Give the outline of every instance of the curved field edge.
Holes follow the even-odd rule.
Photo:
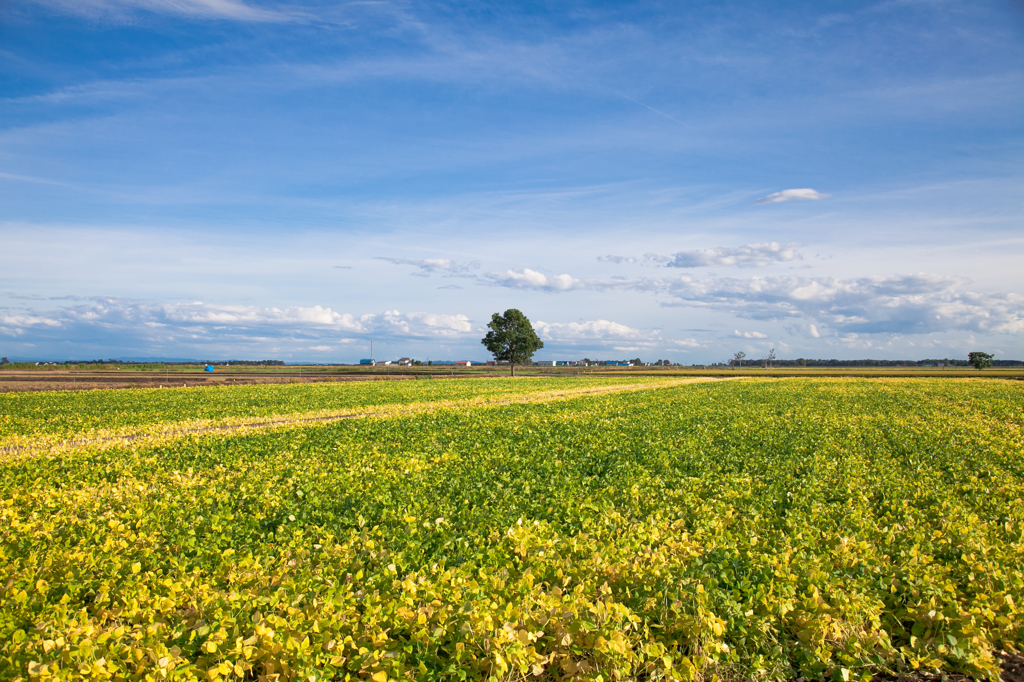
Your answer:
[[[693,377],[669,379],[566,379],[502,382],[488,379],[473,387],[465,380],[451,398],[446,397],[445,386],[440,390],[392,389],[383,395],[375,396],[379,402],[367,403],[366,396],[350,391],[348,397],[355,393],[359,401],[339,400],[334,395],[313,395],[318,402],[332,404],[327,408],[281,414],[279,404],[262,405],[254,416],[228,416],[216,419],[167,420],[162,414],[149,414],[152,421],[110,428],[92,428],[86,431],[59,431],[47,434],[45,427],[29,436],[15,435],[0,440],[0,454],[58,448],[65,449],[86,446],[112,447],[125,440],[142,440],[150,444],[205,432],[284,428],[342,419],[371,417],[386,418],[438,409],[465,409],[491,405],[559,400],[578,396],[676,386],[682,384],[729,380],[734,378]],[[125,410],[132,396],[110,391],[105,406],[112,414],[129,413],[137,417],[138,410]],[[221,408],[234,405],[236,397],[213,394],[210,407]],[[50,405],[49,412],[61,414],[65,408]]]
[[[438,411],[386,420],[361,420],[281,432],[197,437],[162,446],[79,451],[4,463],[0,532],[5,585],[0,601],[0,676],[45,678],[112,677],[334,679],[734,679],[868,679],[872,674],[918,669],[997,677],[993,650],[1022,648],[1024,474],[1020,433],[1023,390],[994,382],[792,380],[718,383],[527,404]]]

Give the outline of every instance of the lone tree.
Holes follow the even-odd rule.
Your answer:
[[[514,376],[514,365],[527,363],[537,349],[543,348],[544,344],[537,335],[527,317],[517,309],[507,309],[502,316],[495,312],[487,326],[490,330],[481,342],[494,356],[497,361],[506,361],[510,363],[510,375]]]
[[[771,348],[765,358],[767,368],[772,370],[773,365],[776,360],[776,356],[775,349]]]
[[[968,357],[969,361],[976,369],[980,370],[992,366],[991,361],[994,355],[983,352],[969,352]]]
[[[745,352],[740,351],[734,354],[733,362],[735,367],[736,364],[742,369],[742,363],[746,356]]]

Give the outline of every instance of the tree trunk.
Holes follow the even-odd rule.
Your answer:
[[[514,363],[511,363],[510,361],[510,376],[514,377]]]

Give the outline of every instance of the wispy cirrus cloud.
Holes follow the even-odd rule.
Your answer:
[[[773,193],[761,198],[754,202],[756,204],[770,204],[791,201],[818,200],[830,197],[831,195],[819,192],[810,188],[801,188],[799,189],[788,189]]]

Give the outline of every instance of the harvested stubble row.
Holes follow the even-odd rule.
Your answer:
[[[659,388],[541,403],[447,410],[270,432],[194,437],[160,445],[52,452],[3,460],[0,564],[6,581],[0,599],[0,676],[5,678],[298,679],[713,679],[866,679],[876,673],[917,668],[997,676],[993,650],[1024,647],[1024,544],[1023,386],[982,380],[748,380]]]

